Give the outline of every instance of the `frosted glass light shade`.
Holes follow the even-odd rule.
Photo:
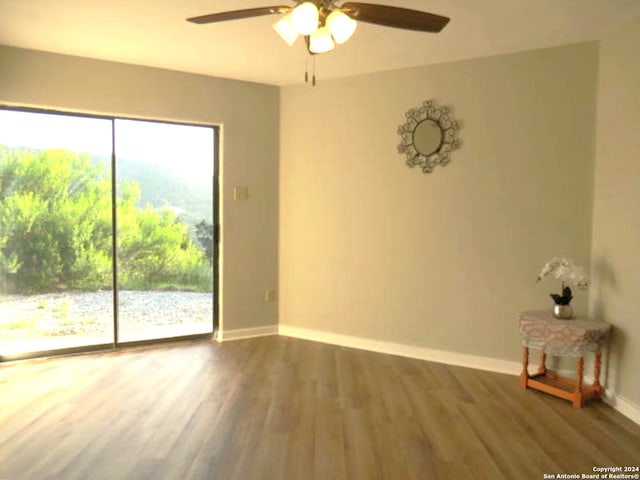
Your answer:
[[[357,22],[339,10],[335,10],[329,14],[326,20],[326,25],[329,29],[332,35],[334,40],[337,44],[341,44],[347,41],[352,36],[355,31],[357,26]]]
[[[312,2],[304,2],[296,7],[290,14],[292,26],[299,35],[309,35],[318,29],[319,14],[318,9]]]
[[[335,46],[331,33],[327,27],[321,27],[311,34],[310,37],[309,50],[314,53],[325,53],[333,49]]]
[[[284,41],[290,46],[294,44],[299,35],[294,28],[291,19],[291,14],[288,14],[280,19],[278,22],[273,25],[273,28]]]

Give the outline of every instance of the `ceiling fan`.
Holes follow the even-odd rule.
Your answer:
[[[345,2],[338,6],[335,0],[294,0],[295,6],[280,6],[262,7],[215,13],[188,18],[187,21],[198,24],[206,24],[276,14],[284,14],[282,18],[273,25],[274,29],[286,43],[292,46],[300,35],[304,38],[307,50],[312,55],[324,53],[333,49],[335,45],[345,43],[353,34],[359,21],[379,25],[423,32],[438,33],[445,27],[450,19],[446,17],[426,12],[384,5],[356,2]]]

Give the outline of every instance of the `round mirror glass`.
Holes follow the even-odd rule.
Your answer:
[[[428,156],[438,151],[442,143],[442,132],[438,124],[433,120],[429,119],[425,119],[416,126],[413,133],[413,143],[416,151],[425,156]]]

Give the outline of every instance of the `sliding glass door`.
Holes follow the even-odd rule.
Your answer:
[[[0,109],[0,359],[37,353],[85,348],[176,337],[212,334],[214,322],[215,245],[214,240],[215,210],[214,205],[216,132],[213,127]]]
[[[115,125],[118,204],[117,210],[119,327],[119,340],[125,342],[208,333],[213,331],[213,180],[214,132],[212,128],[144,121],[116,119]]]
[[[111,343],[113,338],[111,170],[111,121],[107,119],[4,110],[0,110],[0,355],[18,355],[34,351],[45,351]]]

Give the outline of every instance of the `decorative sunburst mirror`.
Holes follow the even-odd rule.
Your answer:
[[[397,148],[398,152],[406,156],[406,165],[411,168],[420,167],[423,173],[432,173],[437,165],[444,166],[451,162],[451,152],[459,148],[462,143],[458,137],[459,123],[453,119],[449,106],[438,106],[435,101],[431,99],[423,102],[421,106],[410,109],[405,113],[406,122],[397,128],[402,140]]]

